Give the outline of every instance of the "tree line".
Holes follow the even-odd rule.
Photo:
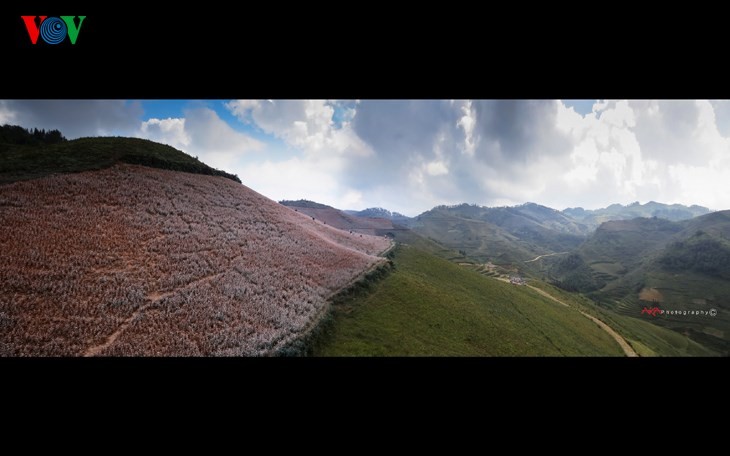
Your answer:
[[[35,128],[31,129],[27,129],[20,126],[4,124],[0,128],[0,143],[6,143],[20,145],[31,145],[54,144],[63,142],[67,140],[58,129],[48,130]]]

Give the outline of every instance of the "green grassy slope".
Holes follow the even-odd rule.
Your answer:
[[[540,281],[531,281],[530,284],[547,292],[553,296],[602,320],[608,324],[628,341],[640,356],[716,356],[718,353],[692,340],[677,332],[656,325],[654,320],[647,316],[636,318],[614,312],[597,306],[589,299],[579,294],[570,293]]]
[[[557,304],[526,287],[518,287],[485,277],[467,267],[460,266],[431,254],[414,245],[398,245],[394,255],[395,272],[373,285],[370,292],[361,294],[348,302],[334,305],[333,323],[316,346],[313,354],[321,356],[376,355],[394,356],[431,355],[451,356],[594,355],[623,355],[619,345],[595,324],[575,311]]]
[[[0,143],[0,184],[41,177],[55,173],[67,173],[101,169],[106,168],[120,162],[193,173],[222,176],[240,182],[237,176],[214,169],[181,151],[169,146],[138,138],[104,137],[78,139],[55,144],[35,145],[24,145]]]

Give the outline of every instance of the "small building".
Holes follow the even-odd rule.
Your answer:
[[[511,276],[510,279],[510,283],[516,285],[526,285],[526,282],[524,278],[517,276]]]

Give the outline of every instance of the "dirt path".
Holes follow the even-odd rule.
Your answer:
[[[537,257],[531,260],[524,261],[526,262],[524,263],[528,263],[536,261],[544,257],[547,257],[557,255],[570,253],[568,252],[557,252],[559,253],[554,253],[537,256]]]
[[[599,319],[580,310],[575,308],[544,291],[531,285],[525,285],[541,295],[550,299],[559,304],[579,311],[584,316],[590,319],[596,323],[618,343],[627,357],[637,357],[639,356],[623,337],[608,325]],[[510,283],[508,279],[499,278],[497,279],[507,283]]]
[[[609,326],[605,323],[597,318],[590,315],[582,311],[580,311],[583,315],[592,320],[596,323],[605,331],[614,338],[623,350],[627,357],[637,357],[639,356],[628,343],[625,339]]]
[[[192,286],[197,286],[203,283],[209,282],[223,273],[217,273],[202,277],[172,291],[163,293],[153,292],[147,295],[147,299],[151,301],[141,306],[128,318],[101,344],[89,347],[81,356],[86,357],[97,356],[104,350],[112,345],[136,318],[160,300],[166,298],[174,293],[185,289]]]
[[[109,336],[104,343],[88,348],[83,354],[82,356],[87,357],[96,356],[104,350],[112,345],[118,338],[136,318],[150,307],[155,301],[153,302],[142,306],[138,309],[118,327],[116,331]]]
[[[391,251],[396,247],[396,242],[395,242],[391,240],[390,243],[389,247],[384,250],[377,255],[383,257],[384,257]]]

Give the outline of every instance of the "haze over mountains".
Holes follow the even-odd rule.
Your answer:
[[[594,210],[586,210],[582,208],[569,208],[562,211],[565,214],[589,226],[594,228],[606,221],[631,219],[639,217],[656,217],[674,221],[686,220],[695,217],[709,213],[709,209],[698,205],[686,206],[679,204],[668,205],[651,201],[642,205],[638,202],[627,205],[614,204],[605,208]]]

